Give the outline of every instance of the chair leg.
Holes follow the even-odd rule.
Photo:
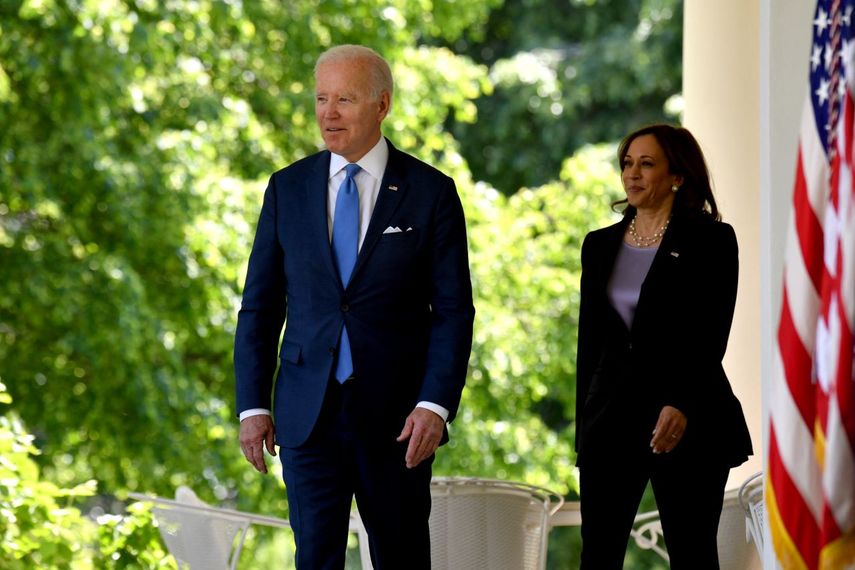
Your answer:
[[[241,552],[249,529],[249,524],[243,528],[239,536],[237,544],[233,552],[231,557],[230,570],[236,570],[240,557]]]

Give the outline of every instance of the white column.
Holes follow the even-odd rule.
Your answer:
[[[760,0],[685,0],[683,73],[684,77],[683,90],[685,101],[684,124],[698,139],[705,153],[713,178],[715,194],[723,219],[735,227],[740,249],[740,276],[736,311],[724,366],[736,394],[741,401],[751,433],[755,454],[747,463],[731,472],[728,488],[735,487],[762,466],[761,431],[761,282],[760,263],[761,241],[760,188]]]

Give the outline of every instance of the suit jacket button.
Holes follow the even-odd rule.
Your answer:
[[[331,356],[334,356],[336,351],[335,347],[329,347],[328,351]]]
[[[342,303],[344,304],[341,304],[340,308],[342,312],[348,312],[349,310],[349,305],[346,303]]]

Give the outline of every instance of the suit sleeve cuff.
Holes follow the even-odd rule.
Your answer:
[[[272,415],[270,410],[262,408],[252,408],[254,409],[243,410],[239,415],[239,420],[242,421],[247,418],[258,415],[266,415],[270,416]]]
[[[425,401],[421,401],[417,403],[416,407],[423,408],[431,411],[435,413],[441,417],[444,422],[447,422],[449,415],[449,410],[437,404],[430,402]]]

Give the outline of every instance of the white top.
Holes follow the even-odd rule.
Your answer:
[[[629,329],[631,329],[642,286],[651,266],[658,249],[658,245],[653,247],[638,247],[622,242],[621,247],[618,252],[608,285],[608,296],[612,305],[620,315]]]

